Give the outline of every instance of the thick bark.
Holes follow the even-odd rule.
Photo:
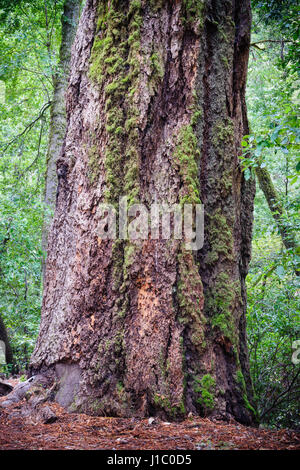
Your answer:
[[[189,412],[235,418],[244,423],[252,423],[251,388],[245,332],[245,278],[250,257],[254,182],[245,182],[238,159],[241,137],[248,131],[244,96],[247,66],[251,18],[249,0],[164,1],[88,1],[82,15],[74,45],[67,101],[68,126],[62,154],[58,162],[59,185],[55,217],[50,234],[40,335],[31,361],[32,372],[52,369],[61,381],[56,399],[71,409],[92,413],[121,416],[157,414],[177,418]],[[122,194],[128,195],[129,203],[137,200],[148,206],[152,203],[204,202],[205,212],[205,244],[197,253],[185,249],[183,243],[177,240],[112,241],[100,239],[97,234],[99,219],[97,208],[100,202],[116,203]]]
[[[57,188],[57,181],[56,166],[61,150],[66,129],[66,114],[65,95],[67,87],[70,69],[71,53],[71,47],[74,40],[79,19],[80,6],[81,0],[65,0],[63,13],[61,21],[62,25],[61,38],[61,42],[59,58],[59,67],[54,79],[54,87],[53,98],[51,106],[49,142],[48,146],[44,201],[47,211],[45,215],[42,238],[42,246],[45,251],[47,250],[47,242],[49,229],[54,212]]]

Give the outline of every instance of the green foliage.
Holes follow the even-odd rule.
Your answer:
[[[0,23],[0,78],[3,88],[2,98],[0,102],[0,284],[0,310],[9,334],[17,366],[23,368],[27,364],[34,345],[38,330],[41,304],[41,234],[44,210],[42,202],[44,187],[45,158],[47,149],[49,112],[53,88],[52,77],[56,70],[60,37],[60,18],[62,2],[52,0],[32,2],[21,0],[17,2],[1,2]]]
[[[252,262],[251,271],[248,277],[248,337],[253,384],[257,400],[258,410],[262,421],[277,426],[297,427],[297,396],[299,392],[299,381],[297,377],[300,366],[292,363],[292,343],[300,337],[300,315],[298,305],[298,296],[299,282],[290,265],[290,255],[281,251],[281,242],[278,236],[271,235],[264,237],[257,238],[254,242],[254,256]]]
[[[299,365],[292,363],[293,341],[300,338],[299,295],[299,277],[294,273],[299,262],[299,242],[297,238],[299,231],[299,118],[299,81],[296,68],[297,62],[295,56],[291,57],[293,43],[289,43],[282,48],[281,41],[275,42],[284,35],[293,37],[295,2],[254,1],[254,23],[251,43],[258,45],[251,48],[248,78],[247,100],[251,129],[251,133],[245,137],[242,143],[244,150],[242,158],[246,178],[250,176],[250,172],[259,166],[268,170],[277,193],[280,206],[280,225],[272,215],[261,190],[258,186],[255,201],[255,217],[252,262],[247,280],[248,288],[248,311],[247,315],[250,362],[255,397],[260,421],[264,424],[271,426],[299,427],[297,400],[299,393]],[[295,241],[295,247],[286,250],[280,235],[279,226],[284,226],[286,233],[291,235]],[[286,20],[289,15],[291,20],[289,27]],[[263,42],[271,38],[273,42]]]
[[[253,29],[254,33],[260,27],[262,21],[265,32],[264,39],[280,42],[281,48],[280,54],[277,58],[277,62],[283,69],[288,68],[299,71],[300,33],[299,22],[299,0],[252,0],[252,6],[254,9],[256,16]]]

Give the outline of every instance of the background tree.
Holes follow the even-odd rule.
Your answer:
[[[254,1],[251,51],[248,78],[247,101],[252,134],[245,139],[247,157],[244,161],[247,173],[250,167],[254,168],[259,181],[255,202],[253,253],[248,282],[248,337],[251,369],[259,416],[262,423],[268,426],[299,428],[299,401],[300,391],[299,366],[292,361],[294,340],[299,339],[299,279],[296,275],[299,270],[299,79],[299,27],[297,16],[299,11],[298,2]]]
[[[13,357],[12,350],[10,344],[5,326],[5,325],[0,315],[0,341],[4,342],[5,346],[5,355],[6,363],[9,364],[13,364]]]
[[[62,23],[61,34],[61,39],[58,68],[53,78],[54,84],[53,96],[51,106],[49,137],[47,160],[45,190],[45,201],[46,211],[43,230],[42,242],[42,246],[45,252],[47,248],[47,240],[49,228],[51,221],[51,215],[54,211],[57,186],[56,164],[61,150],[66,127],[65,95],[68,81],[71,55],[71,49],[75,35],[80,13],[80,0],[65,0],[61,19]],[[50,41],[51,37],[48,36]]]
[[[10,338],[16,361],[22,369],[26,366],[34,345],[39,326],[41,299],[41,261],[42,257],[41,240],[44,208],[43,204],[44,184],[44,176],[46,168],[46,155],[48,143],[49,114],[53,92],[53,76],[56,72],[61,38],[61,18],[63,2],[53,0],[30,2],[23,0],[13,2],[0,0],[0,77],[2,88],[0,104],[0,208],[0,244],[1,248],[0,267],[0,313],[9,331]]]

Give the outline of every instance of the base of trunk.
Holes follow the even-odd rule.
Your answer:
[[[61,363],[46,369],[46,374],[49,385],[54,391],[51,398],[70,412],[85,413],[94,416],[127,417],[158,417],[165,420],[182,420],[191,414],[228,421],[234,420],[246,425],[256,425],[256,413],[243,392],[242,387],[237,384],[225,392],[221,390],[216,391],[213,386],[213,380],[209,374],[204,375],[204,379],[191,390],[186,389],[186,397],[181,404],[172,404],[167,397],[159,394],[144,393],[139,395],[132,391],[126,390],[121,383],[117,384],[115,392],[100,396],[96,388],[88,387],[84,380],[85,371],[81,371],[78,364]],[[43,375],[42,371],[32,371],[31,373]],[[209,408],[213,405],[213,409]]]

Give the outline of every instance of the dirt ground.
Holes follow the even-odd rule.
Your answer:
[[[125,419],[105,417],[93,417],[82,414],[69,414],[56,403],[46,403],[57,415],[57,420],[51,424],[43,424],[30,414],[24,415],[26,404],[25,400],[7,408],[0,408],[0,450],[12,449],[41,450],[62,450],[71,449],[98,450],[102,449],[111,450],[212,450],[300,450],[300,433],[287,430],[273,431],[246,427],[234,422],[230,424],[197,417],[192,417],[180,423],[170,423],[159,420],[139,419]]]

